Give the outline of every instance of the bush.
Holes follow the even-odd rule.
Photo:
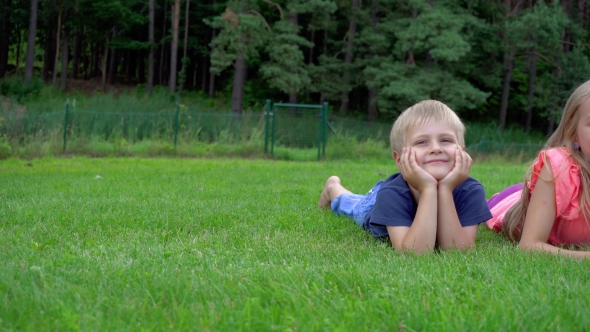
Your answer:
[[[43,86],[43,81],[37,78],[33,78],[29,83],[24,83],[23,79],[19,77],[11,77],[0,80],[0,95],[6,96],[12,98],[16,100],[20,103],[30,100],[36,97],[40,92]]]
[[[11,147],[8,143],[5,136],[1,136],[3,137],[0,137],[0,160],[5,159],[7,159],[11,154]]]

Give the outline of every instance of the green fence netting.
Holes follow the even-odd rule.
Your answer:
[[[0,138],[15,144],[25,143],[32,139],[62,139],[66,150],[67,143],[78,138],[90,138],[109,141],[124,139],[131,143],[147,140],[161,140],[175,145],[179,139],[185,142],[218,142],[229,143],[255,139],[265,143],[265,152],[270,152],[274,149],[296,149],[307,152],[311,159],[323,157],[330,142],[337,142],[337,137],[345,137],[350,140],[365,141],[371,140],[388,148],[391,124],[373,123],[327,114],[327,105],[304,105],[276,104],[276,108],[268,108],[263,112],[237,114],[229,113],[200,112],[196,109],[179,105],[174,105],[156,112],[113,112],[96,109],[76,109],[68,106],[61,110],[39,114],[28,114],[22,108],[6,109],[0,113]],[[496,154],[505,156],[534,157],[542,147],[541,142],[521,143],[508,142],[501,139],[490,140],[471,132],[465,140],[469,153]]]
[[[327,116],[328,104],[319,105],[271,103],[271,101],[267,99],[265,118],[265,153],[270,153],[273,157],[275,145],[283,147],[288,149],[293,148],[303,150],[307,150],[311,153],[317,148],[317,159],[319,160],[325,156],[327,137]]]

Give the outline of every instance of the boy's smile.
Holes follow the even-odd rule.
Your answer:
[[[406,135],[406,145],[416,152],[416,160],[417,164],[437,180],[441,180],[453,169],[455,162],[455,156],[458,145],[458,139],[456,134],[452,127],[447,124],[428,120],[428,121],[407,130]]]

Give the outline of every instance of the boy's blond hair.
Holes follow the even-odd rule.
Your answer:
[[[431,120],[437,122],[448,124],[455,132],[460,146],[464,146],[464,140],[465,126],[456,114],[456,113],[443,103],[435,100],[425,100],[413,105],[400,114],[394,123],[390,135],[390,142],[392,151],[401,153],[402,149],[406,144],[406,134],[408,129],[425,123]]]

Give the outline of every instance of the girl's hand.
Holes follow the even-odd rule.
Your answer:
[[[450,190],[454,190],[457,186],[464,182],[468,177],[472,163],[472,159],[467,152],[463,151],[458,144],[455,153],[455,163],[454,167],[444,178],[440,180],[438,184],[439,188],[444,187]]]
[[[411,149],[411,147],[403,147],[398,167],[405,181],[412,187],[419,191],[420,193],[427,188],[434,188],[436,191],[437,184],[437,180],[417,164],[416,159],[416,152]]]

